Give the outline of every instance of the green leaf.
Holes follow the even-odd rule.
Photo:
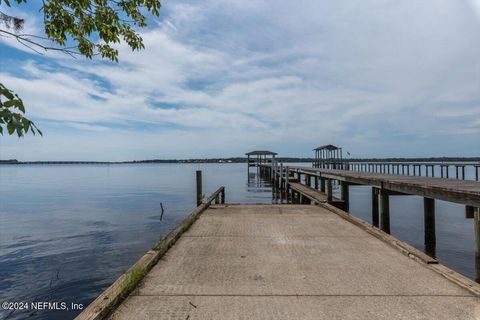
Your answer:
[[[15,126],[13,122],[8,122],[7,127],[8,132],[11,136],[13,134],[15,130]]]
[[[23,109],[23,102],[22,104],[21,100],[13,99],[14,100],[9,100],[3,103],[4,107],[11,107],[13,106],[20,109],[20,111],[22,107]]]
[[[10,100],[13,99],[14,99],[14,95],[10,92],[11,91],[2,86],[3,88],[4,89],[0,88],[0,95],[6,96],[5,97]]]
[[[22,121],[25,132],[26,133],[28,133],[28,131],[30,128],[30,123],[31,123],[28,119],[24,118],[23,117]]]

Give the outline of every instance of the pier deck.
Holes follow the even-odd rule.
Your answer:
[[[113,313],[110,319],[367,319],[480,319],[480,302],[478,296],[442,276],[429,265],[414,260],[329,210],[318,206],[292,205],[219,205],[208,208],[191,227],[153,268],[141,283]]]
[[[353,171],[317,168],[299,167],[291,166],[288,171],[298,172],[309,175],[319,175],[323,178],[346,182],[346,183],[362,185],[369,185],[380,189],[384,189],[396,192],[442,200],[468,205],[475,207],[480,207],[480,182],[478,181],[449,179],[439,178],[400,175]],[[271,165],[262,165],[260,167],[271,168]]]

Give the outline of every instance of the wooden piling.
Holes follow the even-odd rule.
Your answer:
[[[285,189],[288,194],[289,190],[289,167],[287,166],[285,170],[286,171],[285,176]]]
[[[196,173],[196,192],[197,206],[199,206],[202,202],[203,197],[202,186],[202,172],[201,170],[197,170]]]
[[[381,188],[380,193],[380,229],[385,232],[390,234],[390,215],[389,198],[389,194],[387,190]]]
[[[474,217],[474,224],[475,244],[475,261],[476,281],[479,282],[480,280],[480,208],[475,208]]]
[[[424,237],[426,253],[434,257],[435,257],[436,236],[435,225],[435,200],[431,198],[424,198]]]
[[[332,202],[333,196],[332,180],[330,179],[328,179],[326,180],[327,184],[327,202],[330,203]]]
[[[475,250],[476,258],[480,260],[480,208],[475,208],[474,217],[474,222],[475,242]]]
[[[220,195],[220,202],[221,204],[225,204],[225,189],[224,187]]]
[[[320,191],[324,193],[326,192],[325,180],[324,178],[320,178]]]
[[[379,204],[378,200],[379,194],[378,189],[374,187],[372,187],[372,225],[376,227],[379,227]]]
[[[349,212],[349,186],[348,182],[344,181],[342,181],[341,184],[341,200],[345,201],[344,202],[344,207],[345,211]]]
[[[474,219],[475,210],[476,208],[471,206],[467,206],[469,205],[465,206],[465,219]]]

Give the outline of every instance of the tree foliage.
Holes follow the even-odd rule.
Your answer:
[[[158,17],[161,4],[159,0],[47,0],[39,1],[35,0],[31,3],[41,3],[40,10],[43,14],[44,28],[44,35],[37,35],[22,33],[24,20],[0,11],[0,36],[9,37],[41,55],[49,51],[59,51],[74,57],[83,56],[90,59],[97,55],[109,60],[118,62],[118,51],[114,46],[123,41],[133,50],[139,50],[144,48],[143,40],[136,30],[147,26],[147,13]],[[6,127],[8,134],[17,133],[20,137],[29,131],[33,133],[41,133],[32,122],[24,117],[25,110],[22,100],[10,90],[0,83],[0,135]],[[5,4],[8,8],[14,3],[19,5],[26,4],[28,0],[0,0],[0,5]]]
[[[25,109],[22,101],[18,95],[9,90],[0,83],[0,134],[3,135],[4,125],[6,128],[9,135],[16,133],[18,136],[22,136],[30,131],[34,135],[37,133],[42,135],[42,133],[33,122],[24,117]]]

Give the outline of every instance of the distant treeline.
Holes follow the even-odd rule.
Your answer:
[[[161,159],[141,160],[112,162],[90,161],[19,161],[16,159],[0,160],[0,164],[105,164],[152,163],[246,163],[247,159],[246,157],[233,157],[229,158],[218,158],[196,159]],[[353,162],[465,162],[467,161],[471,162],[480,161],[480,157],[426,157],[422,158],[365,158],[345,159],[346,161]],[[310,162],[314,161],[314,158],[308,157],[280,157],[276,159],[280,162]]]
[[[453,162],[480,161],[480,157],[427,157],[423,158],[360,158],[344,159],[345,161],[354,162]],[[173,160],[163,160],[159,159],[147,160],[134,161],[131,163],[217,163],[221,162],[234,163],[245,163],[248,159],[245,157],[233,157],[231,158],[221,158],[199,159]],[[280,162],[313,162],[315,159],[311,157],[277,157],[276,160]]]

